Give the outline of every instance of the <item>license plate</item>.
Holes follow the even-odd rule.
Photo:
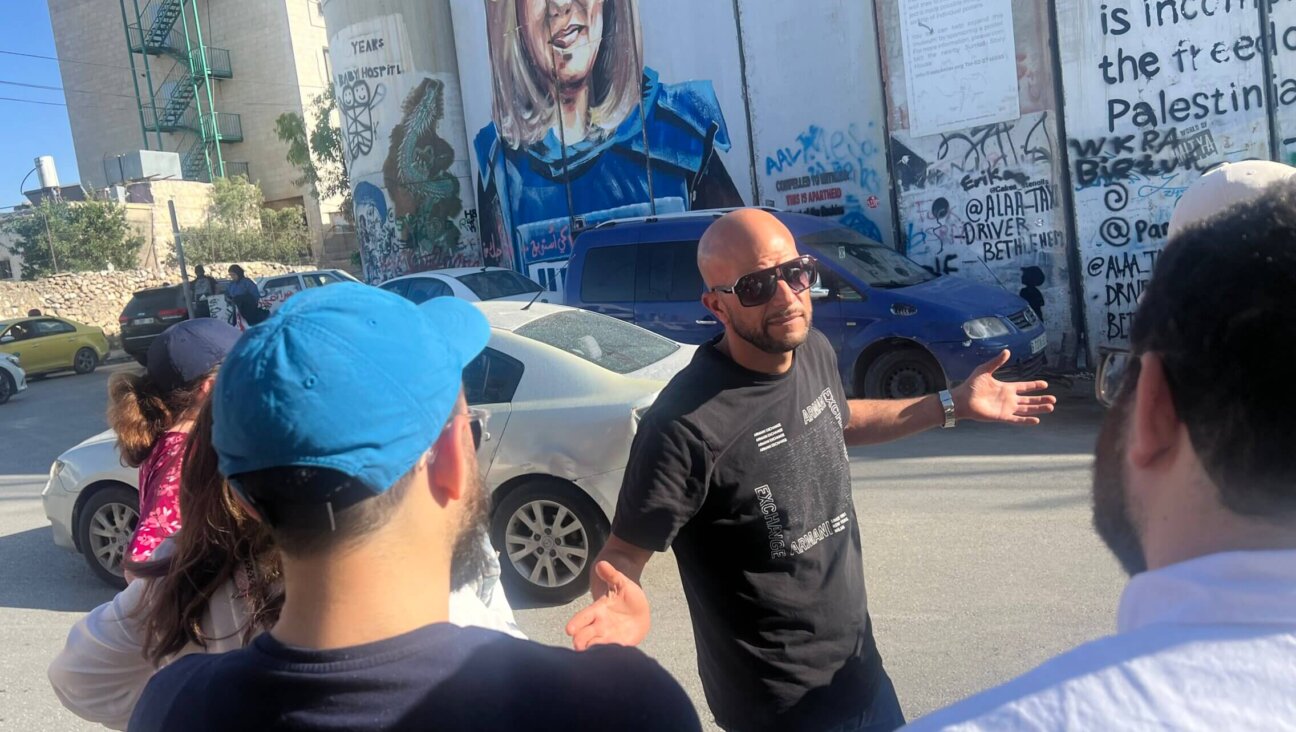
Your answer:
[[[134,319],[132,322],[133,325],[149,325],[157,323],[156,318],[148,317],[146,318],[142,318]]]
[[[1047,334],[1042,334],[1031,341],[1031,354],[1034,355],[1039,353],[1045,349],[1048,341]]]

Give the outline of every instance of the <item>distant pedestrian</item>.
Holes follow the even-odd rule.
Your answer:
[[[282,558],[284,601],[274,627],[240,651],[188,655],[158,671],[142,694],[128,728],[136,732],[160,730],[446,730],[700,730],[698,719],[684,691],[662,668],[635,649],[603,648],[587,656],[490,631],[449,625],[451,590],[472,581],[482,563],[490,502],[478,471],[473,427],[485,418],[465,405],[461,372],[486,346],[491,328],[476,307],[455,298],[436,298],[420,308],[389,292],[349,283],[307,290],[287,300],[272,323],[248,331],[226,361],[213,391],[213,440],[221,472],[252,515],[265,523]],[[365,368],[346,367],[363,353]]]
[[[702,301],[725,327],[724,334],[699,348],[690,364],[667,385],[642,420],[632,447],[609,538],[591,583],[595,603],[576,615],[566,628],[578,650],[605,643],[635,645],[645,638],[649,625],[648,603],[637,581],[654,553],[673,548],[693,623],[702,686],[717,723],[726,730],[886,731],[904,724],[902,710],[875,643],[866,601],[860,530],[853,501],[847,445],[877,444],[969,419],[1028,426],[1054,410],[1054,397],[1025,395],[1048,386],[1043,382],[1000,382],[993,374],[1011,358],[1007,351],[976,369],[965,383],[941,393],[908,400],[847,400],[830,340],[813,328],[810,289],[817,280],[817,261],[798,252],[793,234],[769,212],[744,208],[721,217],[706,230],[698,249],[698,266],[708,287]]]
[[[260,293],[255,282],[245,276],[243,268],[235,263],[227,269],[232,281],[226,290],[226,298],[232,302],[239,314],[249,326],[257,325],[268,318],[269,312],[259,307]]]
[[[195,302],[195,317],[211,317],[211,311],[207,298],[217,293],[218,286],[216,280],[205,272],[205,268],[202,264],[195,266],[195,278],[192,291]]]
[[[1292,448],[1292,421],[1296,408],[1287,359],[1278,355],[1274,345],[1296,341],[1296,311],[1290,305],[1296,282],[1296,183],[1284,180],[1256,196],[1257,182],[1223,177],[1202,185],[1211,195],[1197,197],[1158,260],[1134,318],[1130,356],[1097,441],[1093,479],[1093,519],[1096,532],[1131,576],[1119,603],[1115,634],[1071,650],[1016,679],[916,722],[914,730],[1006,731],[1091,730],[1296,730],[1296,452]],[[1271,170],[1277,178],[1292,178],[1292,171]]]
[[[42,313],[40,309],[33,308],[28,311],[27,314],[28,317],[42,317]]]
[[[148,350],[144,376],[129,372],[115,373],[109,381],[108,424],[117,433],[117,445],[124,465],[139,468],[139,520],[124,557],[127,562],[145,562],[163,541],[180,529],[179,491],[185,444],[199,407],[212,386],[215,371],[241,333],[227,324],[210,319],[196,319],[173,325],[155,339]]]

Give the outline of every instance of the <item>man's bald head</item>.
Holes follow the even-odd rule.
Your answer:
[[[746,275],[792,261],[799,256],[794,237],[787,227],[773,215],[760,209],[747,208],[728,213],[711,224],[698,244],[698,267],[708,288],[730,286]],[[732,349],[734,339],[740,339],[751,350],[780,356],[791,352],[807,338],[811,323],[811,305],[808,291],[794,292],[788,282],[779,281],[769,301],[751,307],[743,306],[735,294],[709,291],[702,296],[703,303],[725,326]],[[738,358],[744,349],[738,346]]]
[[[798,256],[794,237],[784,224],[767,211],[753,208],[744,208],[725,214],[710,225],[699,242],[698,253],[698,266],[707,287],[730,285],[743,275],[788,261]]]

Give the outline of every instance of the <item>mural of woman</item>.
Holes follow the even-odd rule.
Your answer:
[[[480,169],[478,202],[487,261],[537,276],[537,263],[563,261],[571,254],[571,219],[580,216],[588,227],[611,218],[650,214],[653,200],[658,214],[701,208],[742,205],[742,198],[718,155],[731,147],[728,130],[711,81],[663,84],[655,71],[644,66],[637,0],[485,0],[493,82],[493,121],[477,134],[474,145]]]

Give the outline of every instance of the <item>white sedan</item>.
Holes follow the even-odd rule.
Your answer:
[[[13,396],[27,388],[27,381],[25,372],[20,364],[19,357],[13,354],[0,352],[0,404],[5,404]]]
[[[491,535],[507,582],[543,602],[566,602],[586,592],[592,561],[606,540],[638,419],[670,378],[687,364],[695,350],[630,324],[592,312],[554,305],[496,301],[477,304],[493,326],[487,349],[463,371],[467,402],[490,411],[487,433],[478,454],[482,476],[493,498]],[[54,464],[42,498],[57,545],[83,553],[94,572],[108,582],[121,585],[121,560],[137,519],[137,470],[121,467],[116,451],[114,434],[108,430],[65,452]]]
[[[547,303],[561,303],[560,293],[546,291],[540,284],[512,270],[496,267],[474,267],[435,270],[410,274],[388,280],[378,286],[419,304],[434,297],[451,296],[472,302],[491,301],[511,301],[528,302],[532,300]]]

